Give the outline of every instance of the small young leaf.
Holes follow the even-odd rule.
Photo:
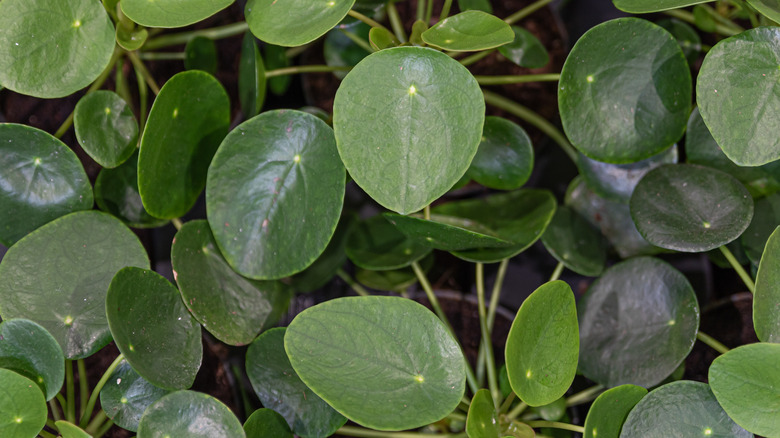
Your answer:
[[[92,438],[92,436],[79,427],[73,424],[63,420],[55,421],[55,424],[62,438]]]
[[[337,0],[314,2],[310,0],[289,0],[279,3],[275,0],[249,0],[246,5],[245,12],[246,20],[252,33],[261,40],[268,43],[287,47],[303,45],[315,40],[337,25],[347,14],[356,0]]]
[[[245,119],[249,119],[257,115],[262,109],[266,94],[266,87],[265,66],[254,36],[250,32],[246,32],[242,41],[238,83],[239,91],[239,98],[243,114]]]
[[[372,48],[377,51],[397,46],[401,44],[397,39],[394,34],[387,30],[388,29],[374,27],[369,30],[369,42]]]
[[[44,396],[35,383],[27,378],[10,370],[0,368],[0,393],[5,394],[0,399],[0,435],[4,438],[26,438],[35,437],[43,428],[46,422],[48,412]]]
[[[755,286],[755,293],[753,301],[753,323],[758,339],[764,342],[780,343],[780,296],[780,232],[777,227],[767,241],[759,266]]]
[[[99,90],[82,97],[76,106],[74,112],[74,121],[75,132],[80,146],[99,164],[104,167],[111,168],[117,167],[129,158],[137,148],[138,124],[130,106],[116,93],[106,90]]]
[[[322,287],[336,275],[338,270],[344,265],[347,260],[346,248],[347,240],[358,220],[355,214],[347,212],[343,214],[331,239],[323,253],[308,267],[303,271],[295,275],[290,278],[290,284],[295,291],[305,293],[311,292]]]
[[[461,11],[474,10],[482,11],[489,14],[493,14],[493,9],[491,5],[489,0],[458,0],[458,7]]]
[[[422,34],[429,29],[428,24],[422,20],[416,20],[413,24],[411,33],[409,37],[409,41],[412,45],[421,46],[426,45],[422,38]]]
[[[622,426],[633,407],[649,392],[644,387],[627,384],[609,389],[597,397],[588,411],[584,426],[585,430],[584,438],[619,438]]]
[[[138,0],[121,0],[122,12],[134,22],[149,27],[156,27],[171,28],[187,26],[207,18],[232,4],[235,0],[170,0],[160,1]]]
[[[514,40],[514,33],[509,24],[491,14],[477,10],[469,10],[444,19],[426,31],[422,33],[422,39],[425,43],[445,50],[458,52],[463,51],[478,51],[498,47],[505,44],[510,43]]]
[[[46,400],[50,400],[58,394],[63,384],[65,370],[63,352],[56,340],[42,327],[36,323],[25,319],[9,319],[0,323],[0,368],[12,370],[34,381],[42,390]]]
[[[128,30],[120,24],[116,28],[116,33],[115,37],[118,45],[124,49],[130,51],[139,50],[144,44],[148,37],[148,30],[144,27],[140,27],[130,30]]]
[[[614,6],[625,12],[634,13],[644,13],[657,12],[672,9],[680,8],[709,1],[710,0],[613,0]]]
[[[126,360],[123,360],[111,375],[100,393],[100,404],[107,417],[120,427],[134,432],[138,430],[140,420],[145,410],[152,404],[171,391],[154,386],[139,375]]]
[[[466,431],[469,438],[498,438],[502,437],[498,416],[490,391],[486,389],[480,389],[473,397],[470,404],[466,424]]]
[[[486,226],[471,219],[437,214],[432,214],[430,221],[418,216],[406,216],[389,213],[384,213],[385,218],[404,234],[408,236],[411,241],[427,248],[434,248],[448,251],[478,248],[505,247],[510,246],[512,242],[499,238],[496,231],[490,229]]]
[[[364,58],[372,52],[361,45],[359,45],[346,34],[352,35],[364,40],[368,39],[371,27],[360,21],[349,22],[345,19],[342,23],[328,32],[323,44],[323,55],[327,65],[338,67],[354,67]],[[346,71],[337,71],[333,73],[338,79],[343,79],[347,73]]]
[[[702,31],[708,33],[714,33],[717,28],[717,23],[714,17],[706,8],[701,5],[695,5],[692,11],[694,20],[694,24]]]
[[[411,266],[399,269],[375,271],[360,268],[356,268],[355,273],[355,279],[360,283],[370,288],[385,291],[402,291],[414,284],[418,281],[416,274]],[[432,251],[419,262],[421,269],[425,272],[429,271],[433,264],[434,258]]]
[[[780,22],[780,3],[776,0],[747,0],[748,4],[749,4],[759,12],[765,16],[776,22]]]
[[[229,408],[215,398],[206,394],[190,391],[177,391],[163,397],[149,407],[144,413],[139,424],[137,438],[155,438],[176,437],[199,438],[244,438],[245,434],[239,421]]]
[[[565,397],[561,397],[556,400],[548,404],[536,407],[532,407],[531,411],[539,415],[543,420],[552,421],[558,421],[567,416],[567,411],[566,413],[567,406]]]
[[[546,49],[538,39],[533,34],[526,30],[517,26],[511,26],[514,33],[514,39],[513,41],[498,48],[498,51],[505,57],[517,65],[522,67],[533,68],[541,68],[549,62],[549,55]]]
[[[523,128],[509,120],[489,115],[485,120],[482,137],[478,150],[471,163],[466,175],[475,181],[487,187],[502,190],[511,190],[521,187],[530,178],[534,160],[533,148],[530,139]]]
[[[199,70],[204,71],[214,76],[217,71],[217,49],[214,40],[201,36],[197,36],[186,43],[185,50],[185,54],[184,65],[187,70]]]
[[[382,215],[377,215],[358,224],[348,237],[345,250],[347,255],[354,264],[364,269],[377,270],[387,270],[403,268],[426,256],[432,250],[427,245],[418,242],[406,236]]]
[[[286,68],[290,66],[290,60],[286,54],[286,48],[271,44],[264,44],[264,57],[266,70],[272,70]],[[268,85],[271,92],[276,95],[280,96],[286,93],[290,85],[292,79],[292,75],[281,75],[268,78]]]
[[[559,206],[554,216],[548,227],[542,236],[542,241],[545,247],[554,257],[568,268],[582,275],[589,276],[599,276],[604,269],[606,261],[606,248],[602,234],[590,224],[575,211],[565,206]]]
[[[271,409],[263,408],[255,411],[247,420],[244,424],[243,428],[246,434],[246,438],[293,438],[293,435],[285,419],[280,415]]]

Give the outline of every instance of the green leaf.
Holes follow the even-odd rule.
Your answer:
[[[200,21],[213,15],[232,4],[234,0],[167,0],[163,1],[137,0],[121,0],[122,12],[135,22],[144,26],[151,27],[173,28],[186,26]]]
[[[701,52],[701,39],[697,31],[687,23],[675,18],[667,18],[655,23],[664,28],[674,36],[681,48],[689,64],[693,66],[698,59]],[[687,137],[686,139],[686,147],[687,145]]]
[[[510,330],[506,343],[505,355],[508,376],[511,386],[520,399],[531,406],[542,406],[556,401],[567,391],[574,379],[577,370],[578,352],[580,343],[577,322],[577,311],[573,294],[571,288],[564,281],[553,281],[542,285],[525,300],[519,310]]]
[[[467,69],[448,56],[433,49],[417,47],[396,47],[371,54],[352,69],[341,84],[335,96],[333,124],[340,156],[352,178],[370,196],[388,209],[404,214],[420,210],[449,190],[465,173],[478,148],[484,121],[484,101],[479,85]]]
[[[277,412],[285,419],[295,434],[304,437],[330,436],[346,422],[346,418],[336,411],[303,383],[290,363],[284,347],[285,328],[274,328],[263,333],[251,344],[246,354],[246,371],[255,392],[264,406]]]
[[[436,214],[432,214],[429,221],[418,215],[406,216],[389,213],[383,214],[396,228],[409,237],[407,240],[427,248],[434,248],[447,251],[468,249],[484,247],[509,247],[512,243],[497,236],[497,232],[478,222],[470,219]]]
[[[289,0],[279,3],[274,0],[249,0],[246,5],[245,12],[246,20],[252,33],[264,42],[281,46],[299,46],[315,40],[337,25],[347,14],[356,0],[338,0],[315,2],[308,0]]]
[[[753,322],[756,334],[761,341],[768,342],[780,343],[780,296],[780,234],[778,226],[768,239],[758,270],[755,286],[755,292],[753,302]]]
[[[593,27],[578,40],[564,64],[559,85],[558,101],[564,130],[574,146],[587,156],[600,161],[619,164],[633,162],[648,158],[668,148],[683,135],[689,113],[692,88],[690,70],[681,49],[672,35],[662,28],[645,20],[630,17],[612,20]]]
[[[0,243],[9,247],[30,232],[55,219],[71,212],[92,208],[93,197],[88,178],[80,162],[74,153],[59,140],[45,132],[28,126],[13,124],[0,124]]]
[[[265,66],[254,36],[249,32],[245,32],[241,48],[241,56],[239,64],[238,78],[239,98],[243,115],[246,120],[257,115],[262,109],[266,94],[266,87]]]
[[[504,190],[511,190],[521,187],[530,178],[534,160],[533,148],[530,139],[524,130],[518,125],[508,120],[493,116],[488,116],[485,120],[482,137],[478,150],[471,163],[466,175],[475,181],[489,188]]]
[[[64,380],[64,356],[62,350],[56,340],[42,327],[36,323],[25,319],[9,319],[0,323],[0,368],[12,370],[30,379],[39,386],[47,400],[54,398],[61,388]]]
[[[264,44],[264,57],[266,69],[269,71],[277,69],[286,68],[290,66],[290,61],[286,54],[286,48],[271,44]],[[276,95],[280,96],[286,93],[290,85],[292,79],[292,75],[282,75],[268,78],[268,85],[271,92]]]
[[[218,339],[230,345],[245,345],[250,343],[259,332],[275,324],[287,309],[291,294],[289,288],[279,281],[259,281],[246,279],[232,270],[220,252],[214,239],[208,224],[204,219],[186,223],[176,234],[171,251],[171,258],[173,270],[184,303],[195,318],[212,334]]]
[[[295,275],[290,278],[290,284],[296,292],[308,293],[320,288],[326,284],[335,276],[337,272],[347,261],[346,247],[347,243],[347,239],[358,220],[356,215],[352,213],[343,214],[331,239],[323,253],[308,267],[303,271]]]
[[[416,274],[412,267],[401,268],[400,269],[375,271],[360,268],[356,268],[355,273],[355,279],[362,284],[370,288],[385,291],[401,291],[418,282]],[[433,265],[434,259],[433,253],[430,253],[419,262],[420,266],[424,272],[429,271]]]
[[[535,413],[544,420],[551,421],[558,421],[567,416],[567,411],[566,413],[567,406],[565,397],[561,397],[556,400],[548,404],[537,407],[532,407],[531,411]]]
[[[124,49],[130,51],[138,50],[144,45],[148,37],[148,32],[146,28],[142,27],[136,28],[128,31],[121,23],[116,29],[115,39],[116,39],[118,45]]]
[[[228,131],[230,120],[230,102],[222,85],[210,75],[201,71],[187,71],[176,74],[163,86],[153,105],[141,140],[138,162],[138,179],[139,191],[145,208],[153,216],[167,219],[176,218],[185,214],[194,204],[205,185],[208,166],[215,151]]]
[[[176,390],[190,387],[201,364],[202,350],[200,326],[187,310],[177,289],[164,278],[153,271],[132,267],[121,269],[114,277],[108,289],[105,308],[111,333],[118,348],[136,372],[149,382],[162,388]]]
[[[376,51],[383,50],[389,48],[395,47],[401,44],[399,40],[395,36],[395,35],[385,28],[372,27],[369,32],[369,42],[372,48]]]
[[[694,24],[702,31],[708,33],[714,33],[717,28],[717,24],[715,20],[714,15],[707,10],[704,6],[700,5],[695,5],[692,11],[694,19]]]
[[[466,423],[466,431],[469,438],[498,438],[502,437],[498,416],[490,391],[486,389],[480,389],[474,395],[469,406],[468,415]]]
[[[46,403],[43,394],[31,380],[10,370],[0,368],[0,393],[5,394],[0,399],[0,435],[6,438],[26,438],[35,437],[44,427],[48,413]]]
[[[549,55],[546,49],[538,39],[530,32],[518,26],[510,26],[514,34],[514,39],[513,41],[498,48],[498,51],[505,57],[518,66],[530,68],[539,68],[545,66],[549,61]]]
[[[718,402],[733,420],[748,431],[770,438],[780,437],[780,370],[777,365],[780,361],[780,344],[755,343],[738,347],[716,358],[709,369],[708,378],[710,386]]]
[[[239,274],[256,279],[276,279],[300,272],[312,263],[323,252],[335,230],[342,208],[345,186],[345,171],[337,153],[333,132],[323,121],[312,115],[298,111],[276,110],[263,113],[241,124],[226,137],[215,156],[210,167],[206,192],[208,218],[215,238],[226,260]]]
[[[776,22],[780,22],[780,2],[777,0],[747,0],[748,4],[749,4],[759,12],[765,16]]]
[[[485,12],[491,14],[493,13],[493,9],[491,5],[489,0],[458,0],[458,8],[462,11],[473,10],[477,10]]]
[[[609,389],[597,397],[588,411],[584,426],[584,438],[618,438],[626,418],[634,407],[648,392],[644,387],[626,384]]]
[[[422,40],[429,45],[445,50],[457,52],[486,50],[510,43],[514,40],[514,33],[509,24],[494,15],[478,10],[468,10],[442,20],[426,31],[422,33]]]
[[[614,6],[625,12],[634,13],[644,13],[657,12],[672,9],[680,8],[692,5],[706,2],[711,0],[613,0]]]
[[[108,417],[121,428],[136,432],[141,418],[145,410],[152,404],[171,391],[154,386],[139,375],[126,360],[123,360],[110,376],[107,383],[100,392],[100,403],[101,407]]]
[[[263,408],[257,410],[248,418],[243,427],[246,434],[247,438],[293,438],[293,435],[285,419],[280,415],[271,409]]]
[[[93,437],[82,429],[75,425],[66,421],[60,420],[55,422],[55,424],[62,438],[91,438]]]
[[[7,88],[22,94],[43,98],[54,98],[67,96],[87,86],[95,80],[109,63],[114,49],[114,28],[108,15],[101,4],[93,0],[3,0],[0,4],[0,61],[0,82]]]
[[[390,219],[380,215],[376,215],[358,224],[348,237],[345,250],[347,255],[354,264],[364,269],[377,270],[388,270],[404,268],[421,259],[431,252],[431,248],[423,243],[418,242],[408,237],[397,228],[391,221],[395,220],[396,215],[389,215]]]
[[[240,422],[227,406],[215,398],[206,394],[190,391],[177,391],[163,397],[153,404],[145,411],[138,428],[138,438],[156,438],[177,437],[200,438],[244,438],[245,435]]]
[[[631,410],[623,426],[620,438],[657,438],[680,437],[698,437],[707,436],[729,438],[748,438],[753,436],[732,421],[719,405],[708,384],[690,381],[679,381],[664,385],[650,392]]]
[[[580,355],[579,370],[588,378],[609,387],[628,383],[648,387],[656,385],[673,372],[689,353],[695,341],[699,323],[699,309],[695,293],[685,276],[663,261],[648,257],[635,257],[611,267],[593,283],[587,293],[578,303],[578,312],[580,335]]]
[[[780,194],[776,193],[766,197],[756,200],[754,206],[754,214],[750,224],[741,236],[740,240],[744,249],[744,253],[752,264],[758,266],[764,252],[767,241],[778,225],[780,225]]]
[[[630,201],[631,214],[639,232],[649,242],[660,247],[685,252],[699,252],[711,250],[737,239],[749,225],[753,215],[753,199],[741,183],[726,173],[714,169],[693,165],[671,164],[659,167],[646,174],[636,187]]]
[[[552,220],[542,236],[542,241],[546,249],[560,262],[573,271],[586,276],[599,276],[604,269],[606,262],[606,247],[601,233],[575,211],[566,206],[558,207]]]
[[[136,149],[138,134],[138,124],[130,106],[116,93],[106,90],[99,90],[82,97],[76,106],[74,112],[74,121],[75,132],[80,146],[101,166],[109,168],[117,167],[129,158]]]
[[[729,159],[740,166],[757,166],[780,159],[780,139],[777,135],[778,113],[780,106],[780,67],[780,43],[780,27],[760,27],[720,41],[707,53],[698,76],[696,94],[701,116],[715,139]]]
[[[354,42],[347,34],[355,36],[364,40],[368,40],[371,27],[360,21],[355,21],[349,22],[345,19],[342,23],[327,33],[323,45],[323,54],[326,64],[330,66],[346,66],[353,67],[372,52]],[[336,71],[332,73],[341,80],[347,75],[347,71]]]
[[[358,424],[378,430],[401,430],[415,428],[440,420],[454,410],[465,392],[465,360],[459,346],[439,319],[422,305],[404,298],[372,296],[368,297],[348,297],[331,300],[305,310],[296,317],[288,327],[284,342],[291,364],[305,384],[337,410]]]
[[[0,264],[0,313],[3,319],[25,318],[40,324],[57,340],[67,359],[80,359],[91,355],[110,342],[111,338],[104,308],[106,291],[115,273],[125,266],[149,267],[149,262],[145,250],[135,235],[118,220],[107,214],[94,211],[73,213],[58,219],[29,234],[9,249]]]
[[[212,39],[202,36],[196,36],[187,42],[184,53],[185,54],[184,65],[187,70],[202,70],[212,75],[216,74],[218,66],[216,43]]]

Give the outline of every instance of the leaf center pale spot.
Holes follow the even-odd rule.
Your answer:
[[[531,378],[532,374],[531,370],[527,370],[526,374],[526,378]]]
[[[409,95],[413,95],[416,94],[416,87],[413,85],[411,85],[408,90]]]
[[[712,434],[712,430],[711,428],[707,428],[705,429],[704,430],[704,435],[708,436]]]
[[[73,318],[69,315],[64,318],[64,324],[67,326],[71,326],[73,322]]]
[[[586,81],[589,83],[590,83],[594,82],[594,78],[593,75],[589,75],[586,77]]]
[[[673,318],[671,321],[670,319],[667,323],[668,326],[673,326],[677,323],[676,322]]]
[[[135,350],[133,345],[131,344],[129,344],[128,347],[131,352],[134,352]]]
[[[711,227],[711,223],[707,221],[703,221],[702,224],[702,226],[706,229],[712,228]]]
[[[21,417],[17,417],[14,419],[15,423],[19,424],[22,423],[23,419]]]
[[[35,158],[34,160],[34,164],[37,166],[41,164],[41,162],[42,162],[40,158]]]
[[[127,398],[123,397],[122,397],[120,401],[122,404],[126,404],[128,402]]]
[[[80,20],[75,20],[72,26],[75,28],[79,28],[81,25],[82,24]]]
[[[293,160],[295,163],[299,163],[301,159],[300,155],[296,154],[293,158]]]
[[[108,107],[107,106],[104,110],[104,111],[106,115],[110,115],[111,113],[111,109]]]
[[[178,108],[175,108],[172,115],[174,119],[177,118],[178,114]]]
[[[424,379],[425,380],[423,376],[418,374],[414,376],[414,380],[419,383],[424,383]]]

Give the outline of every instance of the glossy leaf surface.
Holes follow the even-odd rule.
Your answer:
[[[762,14],[776,22],[780,22],[780,2],[777,0],[746,0],[750,5]]]
[[[135,22],[144,26],[170,28],[187,26],[207,18],[232,4],[234,0],[170,0],[160,1],[138,0],[121,0],[122,12]]]
[[[245,119],[249,119],[257,115],[261,110],[265,100],[266,88],[265,66],[254,36],[249,32],[245,32],[241,48],[241,55],[238,73],[239,98],[243,115]]]
[[[53,399],[61,388],[63,383],[65,370],[64,365],[64,355],[57,341],[41,326],[31,321],[23,319],[11,319],[0,322],[0,368],[12,370],[28,378],[37,384],[43,392],[47,401]]]
[[[63,420],[54,422],[62,438],[91,438],[93,437],[79,427],[73,424]]]
[[[246,421],[243,426],[247,438],[293,438],[293,435],[285,419],[280,415],[271,409],[263,408],[255,411]]]
[[[706,2],[709,0],[613,0],[614,6],[625,12],[636,13],[644,13],[655,12],[684,7]]]
[[[610,267],[590,288],[578,304],[578,314],[580,333],[580,355],[579,370],[588,378],[609,387],[628,383],[646,387],[656,385],[673,372],[689,353],[695,341],[699,323],[699,308],[694,291],[685,276],[665,262],[649,257],[636,257]]]
[[[469,219],[436,214],[432,214],[430,221],[418,216],[408,216],[386,213],[385,217],[399,230],[408,236],[412,242],[431,248],[443,250],[455,250],[482,247],[505,247],[512,243],[500,238],[495,231],[490,229],[484,225]]]
[[[490,391],[486,389],[480,389],[472,398],[468,413],[466,424],[466,431],[469,438],[498,438],[502,437],[498,417]]]
[[[153,104],[141,141],[138,162],[138,185],[144,207],[152,216],[168,219],[180,217],[191,209],[205,185],[208,167],[212,157],[228,130],[230,119],[230,102],[222,85],[210,75],[201,71],[186,71],[177,74],[165,83]]]
[[[449,17],[439,22],[429,29],[422,33],[422,40],[429,45],[450,51],[475,51],[493,48],[512,42],[514,38],[514,33],[509,25],[494,15],[478,10],[469,10]]]
[[[354,264],[364,269],[379,270],[387,270],[403,268],[424,257],[431,251],[430,247],[413,239],[408,237],[382,215],[377,215],[359,223],[349,235],[345,249],[347,255]]]
[[[401,44],[399,40],[395,36],[395,35],[386,29],[373,27],[369,32],[369,42],[372,48],[377,51],[397,46]]]
[[[629,413],[633,408],[648,392],[644,387],[627,384],[609,389],[597,397],[588,411],[584,426],[585,430],[584,438],[619,438],[622,427]]]
[[[485,120],[482,137],[478,150],[471,163],[466,175],[475,181],[489,188],[504,190],[512,190],[520,187],[530,178],[534,160],[533,148],[530,139],[524,130],[518,125],[508,120],[493,116],[488,116]]]
[[[115,273],[126,266],[149,267],[149,261],[146,252],[136,236],[117,219],[101,212],[89,211],[69,214],[42,227],[25,237],[8,250],[0,264],[0,314],[4,319],[25,318],[40,324],[57,340],[67,359],[75,359],[87,357],[106,345],[111,339],[104,306],[107,289]]]
[[[765,250],[765,246],[770,236],[780,224],[780,194],[776,193],[769,196],[756,200],[754,206],[754,214],[750,224],[742,235],[740,239],[745,254],[752,264],[758,265]]]
[[[246,5],[245,12],[246,20],[253,34],[265,42],[281,46],[299,46],[310,42],[323,35],[339,23],[347,14],[356,0],[334,0],[327,2],[313,2],[309,0],[289,0],[279,3],[274,0],[249,0]]]
[[[759,266],[755,284],[755,293],[753,299],[753,322],[756,334],[761,341],[768,342],[780,343],[780,232],[779,227],[774,230],[766,244],[763,255]]]
[[[591,276],[599,276],[604,269],[607,257],[605,244],[600,232],[575,211],[565,206],[559,206],[552,220],[542,236],[542,241],[545,247],[558,261],[563,263],[568,268],[582,275]]]
[[[5,394],[0,399],[0,435],[6,438],[27,438],[36,437],[39,431],[43,430],[47,417],[47,406],[42,392],[37,388],[36,384],[27,378],[10,370],[0,368],[0,393]]]
[[[186,437],[191,438],[244,438],[245,434],[239,421],[229,408],[215,398],[206,394],[192,391],[177,391],[163,397],[149,407],[144,413],[139,425],[137,437],[142,438]]]
[[[105,308],[114,341],[128,362],[144,379],[159,387],[172,390],[190,388],[201,363],[202,355],[201,330],[196,320],[190,315],[175,287],[164,278],[153,271],[132,267],[121,269],[114,277],[108,289]]]
[[[132,368],[125,359],[113,372],[100,393],[100,404],[107,416],[117,425],[125,429],[136,432],[141,418],[145,410],[152,404],[171,391],[154,386],[143,378]]]
[[[120,24],[116,29],[116,41],[119,46],[129,51],[139,50],[145,43],[148,37],[148,31],[145,27],[140,27],[130,30],[125,29],[123,25]]]
[[[666,30],[645,20],[634,18],[619,18],[593,27],[578,40],[564,64],[559,85],[558,99],[564,130],[571,141],[582,153],[596,160],[612,163],[629,163],[648,158],[668,148],[682,136],[688,118],[692,88],[689,66],[677,42]]]
[[[398,47],[377,52],[365,58],[347,75],[337,91],[334,104],[334,130],[340,155],[350,175],[363,190],[384,207],[402,214],[418,211],[449,190],[465,173],[478,148],[484,122],[484,101],[479,85],[467,69],[448,56],[432,49],[417,47]]]
[[[120,96],[113,92],[106,90],[99,90],[82,97],[76,106],[73,121],[77,138],[80,146],[99,164],[103,167],[113,168],[119,165],[130,157],[136,149],[136,142],[138,134],[138,125],[130,107]]]
[[[345,185],[345,172],[337,152],[332,130],[321,120],[312,115],[298,111],[277,110],[264,113],[239,125],[225,139],[214,158],[209,171],[206,195],[208,218],[215,238],[226,260],[236,271],[245,276],[258,279],[276,279],[300,272],[308,266],[323,252],[335,230],[342,208]]]
[[[307,309],[298,315],[289,326],[284,341],[286,350],[293,368],[307,385],[337,410],[358,424],[380,430],[403,430],[422,426],[443,418],[457,406],[465,390],[464,358],[459,347],[440,320],[422,305],[404,298],[371,296],[338,298]]]
[[[514,63],[522,67],[533,68],[541,68],[549,62],[549,55],[546,49],[538,39],[530,32],[518,26],[510,26],[514,33],[514,39],[513,41],[498,48],[499,52],[505,57]]]
[[[212,39],[201,36],[197,36],[188,41],[185,47],[184,56],[184,65],[187,70],[201,70],[213,75],[217,73],[218,64],[216,43]]]

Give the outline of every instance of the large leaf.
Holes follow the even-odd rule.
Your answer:
[[[0,398],[0,436],[7,438],[27,438],[36,437],[45,425],[47,417],[47,406],[43,394],[31,380],[13,371],[0,368],[0,392],[4,396]]]
[[[329,436],[346,422],[346,418],[336,411],[303,383],[290,363],[284,348],[285,328],[274,328],[263,333],[250,345],[246,355],[246,371],[255,392],[264,406],[277,412],[285,419],[295,434],[304,437],[314,437]]]
[[[337,25],[347,14],[356,0],[338,0],[314,2],[310,0],[288,0],[281,2],[274,0],[249,0],[246,5],[245,12],[246,20],[252,33],[264,42],[282,46],[299,46],[310,42],[325,34],[329,30]]]
[[[442,20],[429,29],[422,33],[422,39],[426,44],[450,51],[475,51],[493,48],[512,42],[515,37],[510,25],[494,15],[478,10],[468,10]]]
[[[241,124],[227,136],[216,154],[209,170],[206,199],[209,222],[215,238],[226,260],[239,274],[258,279],[274,279],[288,276],[301,271],[311,264],[324,250],[335,230],[342,208],[345,185],[345,172],[337,152],[332,130],[321,120],[312,115],[298,111],[277,110],[263,113]]]
[[[502,436],[497,412],[490,391],[486,389],[480,389],[473,396],[469,407],[466,425],[466,431],[469,438],[501,438]]]
[[[164,278],[153,271],[132,267],[128,267],[119,271],[111,282],[106,298],[105,308],[112,334],[118,348],[130,364],[144,379],[157,386],[172,390],[190,388],[201,363],[202,355],[201,333],[200,326],[187,310],[176,288]]]
[[[12,370],[34,381],[40,388],[45,396],[46,400],[50,400],[58,394],[63,384],[65,370],[63,352],[56,340],[41,326],[31,321],[22,319],[11,319],[0,322],[0,368]]]
[[[708,385],[704,383],[689,381],[679,381],[664,385],[650,392],[639,402],[629,414],[623,426],[620,438],[661,438],[678,437],[682,438],[693,437],[752,438],[753,435],[743,429],[732,421],[719,405]]]
[[[42,98],[54,98],[69,95],[85,87],[95,80],[109,63],[114,49],[114,28],[108,15],[100,3],[93,0],[3,0],[0,5],[0,82],[7,88],[20,93]]]
[[[638,230],[647,241],[659,247],[686,252],[702,252],[717,248],[738,238],[749,225],[753,215],[753,200],[746,188],[737,180],[724,172],[700,166],[680,164],[672,164],[659,167],[646,174],[636,187],[630,201],[631,214]]]
[[[217,80],[207,73],[195,70],[178,73],[163,86],[152,107],[141,141],[138,162],[138,185],[144,207],[153,216],[166,219],[177,218],[191,209],[206,183],[206,175],[211,158],[228,130],[230,119],[230,102],[224,89]]]
[[[685,276],[665,262],[649,257],[636,257],[615,265],[609,269],[594,283],[578,304],[578,311],[580,334],[580,356],[579,369],[587,377],[606,386],[615,386],[628,383],[646,387],[656,385],[673,372],[689,353],[695,341],[699,323],[699,309],[695,293]]]
[[[334,130],[340,155],[351,177],[375,200],[389,209],[402,214],[410,213],[421,209],[449,190],[465,173],[479,146],[484,120],[484,101],[479,85],[467,69],[445,54],[432,49],[417,47],[398,47],[380,51],[366,57],[346,77],[337,91],[334,103]]]
[[[377,270],[387,270],[404,268],[426,256],[432,250],[426,245],[408,237],[400,231],[382,215],[377,215],[359,223],[347,238],[346,254],[354,264],[364,269]],[[394,221],[396,216],[390,216]]]
[[[162,1],[138,0],[121,0],[122,12],[135,22],[144,26],[170,28],[186,26],[200,21],[216,13],[232,4],[234,0],[166,0]]]
[[[111,419],[116,425],[133,432],[137,431],[140,420],[145,410],[152,404],[171,391],[166,390],[153,385],[144,379],[124,359],[110,376],[107,383],[100,392],[100,404],[107,417]]]
[[[582,153],[596,160],[612,163],[629,163],[648,158],[664,150],[680,139],[685,129],[689,112],[692,88],[690,72],[687,62],[674,37],[662,28],[645,20],[634,18],[619,18],[593,27],[578,40],[567,59],[562,70],[558,98],[564,130],[572,142]]]
[[[565,206],[561,206],[556,209],[555,215],[542,236],[542,241],[545,247],[554,257],[568,268],[582,275],[591,276],[599,276],[604,269],[606,261],[606,246],[603,238],[597,229],[596,229],[574,210]]]
[[[746,1],[758,11],[765,16],[776,22],[780,22],[780,2],[777,0],[748,0]]]
[[[186,223],[176,234],[172,248],[171,259],[176,281],[179,286],[184,303],[196,319],[211,333],[220,340],[230,345],[247,345],[257,336],[258,332],[275,324],[287,308],[291,294],[288,287],[278,281],[257,281],[244,278],[231,269],[219,250],[207,222],[203,219]]]
[[[139,424],[137,438],[161,438],[176,437],[199,438],[244,438],[245,434],[240,422],[227,406],[215,398],[206,394],[190,391],[177,391],[163,397],[149,407],[144,413]]]
[[[718,402],[735,422],[749,431],[770,438],[780,437],[780,367],[780,344],[755,343],[738,347],[716,358],[709,370],[708,377],[710,386]]]
[[[756,334],[761,341],[768,342],[780,343],[780,232],[780,226],[774,230],[766,244],[759,266],[755,286],[755,293],[753,301],[753,321]]]
[[[625,384],[608,390],[597,397],[588,411],[584,426],[585,430],[584,438],[618,438],[626,418],[632,409],[648,392],[645,388],[633,385]]]
[[[106,90],[99,90],[82,97],[76,106],[73,119],[75,131],[79,144],[97,163],[104,167],[112,168],[121,164],[131,156],[135,150],[138,133],[138,124],[130,106],[116,93]]]
[[[243,426],[247,438],[293,438],[293,435],[286,421],[281,415],[270,409],[263,408],[255,411],[246,421]]]
[[[488,116],[485,120],[482,138],[478,150],[471,163],[466,175],[477,182],[487,187],[502,190],[511,190],[521,187],[530,178],[534,160],[533,148],[530,139],[524,130],[518,125],[508,120],[493,116]]]
[[[696,95],[702,118],[725,154],[735,163],[744,166],[756,166],[780,159],[780,138],[777,134],[780,118],[780,27],[761,27],[746,31],[740,34],[721,41],[710,50],[704,60],[697,81]]]
[[[462,398],[465,388],[464,358],[459,346],[439,319],[422,305],[404,298],[371,296],[338,298],[312,307],[299,314],[288,327],[284,342],[291,364],[303,382],[338,411],[357,423],[377,430],[403,430],[422,426],[439,420],[452,412]]]
[[[238,74],[239,99],[241,104],[242,112],[246,120],[257,115],[262,108],[266,94],[266,87],[265,66],[254,36],[249,32],[245,32],[241,48],[241,55]]]
[[[711,0],[613,0],[614,6],[623,11],[631,13],[642,13],[657,12],[672,9],[680,8],[701,3],[705,3]]]
[[[149,267],[149,262],[145,250],[135,235],[118,220],[104,213],[90,211],[70,214],[41,227],[18,242],[8,250],[0,264],[0,313],[3,319],[20,318],[30,319],[47,329],[57,341],[68,359],[77,359],[89,356],[107,344],[111,339],[104,306],[107,289],[116,272],[126,266]]]
[[[28,126],[13,124],[0,124],[0,243],[10,246],[30,232],[50,221],[71,212],[92,208],[93,196],[86,173],[75,154],[59,140],[45,132]]]
[[[567,391],[575,377],[579,352],[579,334],[574,296],[570,287],[564,281],[554,281],[542,285],[525,300],[519,310],[510,330],[506,343],[505,354],[508,377],[514,391],[522,401],[531,406],[542,406],[556,401]]]

